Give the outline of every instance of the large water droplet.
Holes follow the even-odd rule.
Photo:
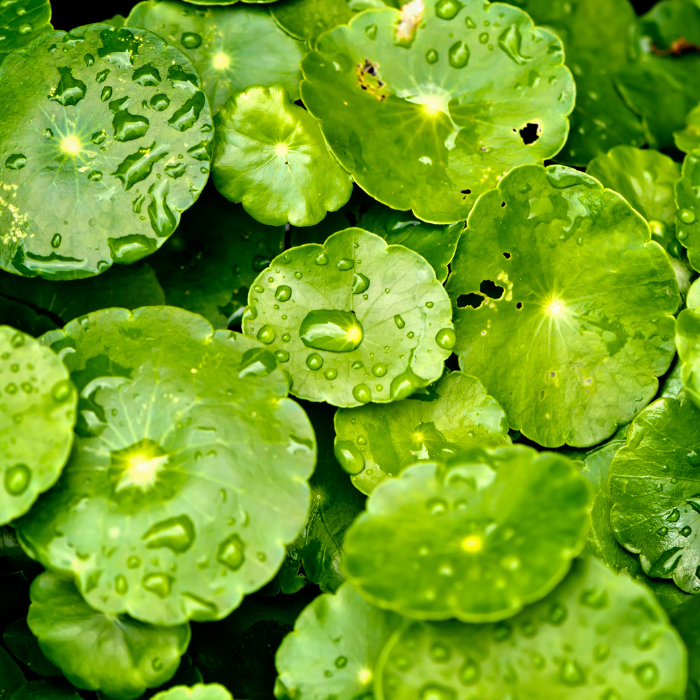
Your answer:
[[[265,344],[271,344],[275,339],[276,335],[274,329],[268,325],[263,325],[259,330],[256,337],[261,342]]]
[[[182,34],[181,43],[185,48],[190,49],[194,49],[200,46],[202,42],[202,38],[199,34],[191,32],[186,32]]]
[[[317,353],[311,353],[306,359],[306,363],[307,367],[313,371],[319,370],[323,365],[323,358]]]
[[[292,294],[292,290],[290,286],[286,285],[281,285],[277,287],[274,295],[276,300],[282,302],[286,302],[291,298]]]
[[[166,110],[170,104],[170,100],[168,96],[164,94],[156,94],[151,98],[150,103],[151,107],[156,111],[160,112]]]
[[[390,389],[390,395],[393,400],[398,400],[406,398],[411,395],[419,388],[426,383],[408,367],[403,373],[396,376],[392,381]]]
[[[566,659],[562,664],[560,674],[560,679],[561,683],[567,686],[574,687],[586,684],[586,679],[585,672],[577,661],[569,659]]]
[[[650,662],[646,662],[635,667],[634,672],[636,678],[641,686],[648,689],[654,687],[658,680],[658,670],[654,663]]]
[[[158,522],[151,527],[142,538],[146,543],[147,549],[155,549],[165,547],[178,554],[185,552],[191,547],[195,539],[195,529],[192,520],[186,515],[182,515]]]
[[[157,595],[159,598],[164,599],[170,595],[172,584],[172,579],[168,574],[162,573],[156,573],[145,576],[142,580],[142,585],[144,589]]]
[[[25,464],[17,464],[7,469],[5,473],[4,483],[6,491],[13,496],[18,496],[24,493],[28,487],[32,476],[30,469]]]
[[[371,391],[367,385],[363,384],[359,384],[354,387],[352,391],[353,397],[359,402],[364,404],[371,402]]]
[[[700,455],[695,451],[691,451],[686,456],[687,463],[695,467],[700,465]]]
[[[349,352],[355,350],[361,343],[363,339],[363,328],[353,312],[334,310],[318,310],[309,312],[302,322],[300,329],[300,337],[306,347],[333,352]]]
[[[403,318],[399,315],[395,315],[394,318],[395,323],[397,327],[397,328],[402,329],[405,327],[405,322]]]
[[[368,289],[370,285],[370,281],[364,274],[360,273],[355,273],[353,280],[352,293],[356,295],[364,292]]]
[[[237,534],[233,534],[221,543],[218,550],[217,560],[229,569],[236,572],[243,564],[245,557],[244,552],[245,546],[242,540]]]
[[[347,258],[343,258],[338,262],[337,266],[338,270],[343,271],[347,271],[354,268],[354,260]]]
[[[464,5],[456,0],[439,0],[435,5],[435,12],[436,16],[442,19],[447,20],[453,19],[464,6]]]
[[[135,70],[132,76],[133,81],[143,86],[157,86],[162,81],[160,73],[158,70],[153,64],[149,63],[142,66]]]
[[[437,344],[444,349],[451,350],[454,346],[456,342],[456,336],[454,330],[450,328],[443,328],[436,334],[435,339]]]
[[[70,67],[59,67],[58,71],[60,75],[60,79],[56,87],[52,89],[49,95],[49,99],[59,102],[63,106],[72,106],[76,105],[85,97],[86,89],[86,84],[80,80],[74,78]]]
[[[20,153],[10,155],[6,160],[5,164],[8,169],[16,170],[20,170],[24,168],[27,163],[27,159],[25,155]]]
[[[344,471],[351,475],[361,473],[365,466],[365,461],[363,456],[353,442],[344,440],[339,441],[337,439],[334,445],[334,453],[337,460]]]
[[[466,44],[461,41],[458,41],[451,45],[448,51],[448,61],[451,66],[456,69],[461,69],[467,66],[470,56],[470,52]]]
[[[692,210],[688,209],[681,209],[678,213],[678,217],[682,223],[690,225],[695,222],[696,218],[696,214]]]
[[[386,375],[387,371],[387,366],[383,363],[376,363],[372,368],[373,374],[378,377],[382,377]]]

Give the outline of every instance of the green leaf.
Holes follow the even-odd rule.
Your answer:
[[[11,700],[82,700],[76,691],[66,683],[58,681],[33,681],[28,683],[19,689],[11,696]]]
[[[115,307],[133,309],[143,306],[161,305],[165,303],[165,295],[151,266],[145,263],[139,263],[126,266],[115,266],[99,276],[82,280],[60,281],[51,281],[38,278],[30,279],[0,271],[0,294],[12,302],[28,304],[43,314],[63,324],[83,315],[105,308]],[[50,327],[44,329],[41,333],[56,329],[56,325],[52,323]]]
[[[110,697],[127,700],[139,697],[148,688],[157,687],[170,679],[176,671],[190,639],[189,624],[172,627],[154,627],[123,616],[106,615],[91,608],[84,600],[72,581],[50,573],[43,573],[33,581],[30,592],[32,602],[26,623],[37,638],[42,651],[60,670],[73,685],[86,690],[101,690]]]
[[[69,373],[55,353],[39,344],[36,340],[7,326],[0,326],[0,385],[2,392],[0,407],[0,433],[3,437],[0,464],[2,483],[0,491],[0,523],[4,524],[27,512],[40,494],[54,485],[68,459],[73,441],[73,430],[76,420],[77,393],[70,381]]]
[[[679,303],[678,284],[664,250],[650,239],[649,226],[619,194],[606,190],[592,177],[562,166],[522,166],[511,171],[494,190],[482,196],[470,215],[467,229],[460,240],[447,287],[455,305],[456,348],[462,370],[477,377],[505,410],[511,427],[543,446],[588,446],[601,442],[626,423],[657,393],[658,377],[666,372],[673,358],[673,314]]]
[[[227,687],[236,698],[246,698],[250,700],[268,700],[272,699],[275,676],[274,654],[285,636],[292,631],[296,619],[304,608],[318,593],[311,587],[307,587],[298,594],[272,597],[248,596],[237,610],[224,620],[203,625],[193,625],[193,638],[190,648],[197,664],[208,682],[217,682]]]
[[[686,114],[686,125],[683,130],[677,131],[673,134],[675,144],[678,149],[686,153],[696,150],[700,148],[700,105],[698,105]]]
[[[14,328],[31,336],[38,337],[51,330],[55,330],[58,326],[52,319],[18,300],[10,299],[0,295],[0,323]]]
[[[331,697],[337,700],[355,700],[359,698],[371,698],[375,667],[382,649],[401,622],[400,616],[376,608],[366,602],[349,583],[344,583],[335,595],[325,594],[315,599],[299,616],[294,631],[285,638],[276,655],[276,664],[279,675],[274,695],[280,700],[290,697],[296,700],[312,700]]]
[[[291,36],[304,41],[310,46],[314,44],[317,38],[324,32],[349,22],[353,14],[346,0],[285,0],[281,2],[275,2],[270,5],[270,13],[281,28]]]
[[[415,700],[426,698],[465,700],[477,697],[502,698],[509,697],[572,700],[633,698],[639,700],[682,700],[686,685],[686,650],[650,591],[625,576],[616,576],[596,560],[576,560],[569,577],[542,601],[525,609],[516,618],[496,624],[476,626],[452,622],[435,623],[415,622],[395,634],[383,653],[378,682],[384,700]]]
[[[374,203],[361,219],[362,228],[381,236],[391,245],[402,245],[416,252],[427,260],[435,270],[437,278],[441,283],[447,279],[449,262],[453,259],[464,224],[460,222],[448,226],[429,224],[418,220],[409,213],[393,210],[378,203]]]
[[[561,38],[565,51],[566,64],[572,71],[576,85],[576,104],[571,115],[571,126],[566,144],[555,160],[570,165],[585,166],[595,157],[620,144],[640,146],[646,142],[645,134],[639,119],[625,103],[614,84],[616,72],[627,63],[626,45],[628,29],[635,19],[634,9],[628,0],[575,0],[563,3],[549,0],[516,0],[512,3],[528,12],[535,22],[551,30]]]
[[[1,64],[8,54],[27,45],[39,35],[52,29],[50,22],[52,12],[49,0],[15,0],[0,6],[0,62]]]
[[[366,512],[359,517],[346,533],[344,567],[348,579],[370,603],[419,619],[445,619],[453,617],[470,622],[494,621],[510,617],[550,592],[567,574],[573,558],[582,550],[589,521],[590,486],[566,457],[552,453],[539,454],[530,447],[511,446],[490,450],[474,447],[445,462],[424,462],[408,468],[401,477],[378,486],[369,497]]]
[[[695,79],[700,69],[700,58],[697,48],[700,44],[700,5],[684,0],[664,0],[656,3],[649,12],[639,19],[630,34],[629,42],[632,61],[622,68],[617,76],[618,86],[627,102],[642,116],[652,145],[663,150],[674,145],[673,132],[683,128],[687,114],[700,100],[700,84]]]
[[[36,638],[28,627],[27,620],[23,617],[10,624],[3,632],[3,640],[8,649],[24,664],[32,671],[43,676],[61,676],[61,669],[56,667],[43,653]]]
[[[8,700],[16,690],[26,683],[25,677],[19,667],[5,649],[0,648],[0,700]]]
[[[268,345],[293,380],[291,392],[298,397],[344,407],[358,406],[372,401],[384,403],[405,397],[438,379],[454,344],[449,300],[430,265],[417,254],[401,246],[388,246],[383,239],[359,228],[350,228],[330,236],[324,246],[312,244],[291,249],[272,261],[271,266],[260,274],[250,292],[248,309],[243,319],[244,332]]]
[[[32,562],[23,551],[20,545],[15,532],[10,526],[0,526],[0,574],[5,574],[19,572]]]
[[[197,8],[188,3],[148,0],[134,6],[127,19],[127,25],[148,29],[160,35],[188,55],[202,79],[202,86],[209,98],[213,112],[217,112],[231,95],[255,85],[282,85],[296,101],[299,97],[299,85],[301,78],[299,63],[303,54],[303,46],[280,30],[272,19],[267,8],[250,6]]]
[[[337,210],[347,202],[352,192],[352,180],[328,151],[317,122],[306,110],[294,104],[283,88],[274,86],[270,88],[253,87],[230,98],[215,118],[216,130],[213,178],[217,189],[230,201],[242,203],[245,210],[258,221],[270,225],[282,225],[288,222],[296,226],[313,225],[322,220],[328,211]]]
[[[689,679],[686,700],[698,700],[700,696],[700,597],[694,595],[682,605],[670,611],[669,616],[672,623],[680,635],[688,651],[689,670]]]
[[[640,554],[641,567],[649,576],[674,580],[681,589],[691,594],[700,590],[700,579],[696,570],[700,564],[700,554],[697,547],[700,519],[695,509],[697,493],[697,466],[700,462],[700,412],[682,392],[678,399],[668,398],[659,399],[644,410],[631,425],[626,445],[618,451],[610,467],[610,486],[612,505],[610,520],[616,538],[629,551]]]
[[[352,522],[364,508],[365,498],[353,485],[348,474],[341,469],[335,459],[333,445],[334,427],[334,409],[324,404],[303,404],[311,419],[318,442],[318,462],[314,473],[310,480],[311,502],[308,519],[299,536],[290,549],[297,562],[303,566],[303,571],[311,582],[319,585],[322,591],[334,592],[345,579],[341,572],[341,565],[345,532]]]
[[[11,54],[0,67],[0,102],[8,106],[0,115],[0,163],[3,193],[0,202],[0,228],[3,232],[0,267],[13,273],[63,280],[92,276],[106,270],[113,262],[131,263],[155,251],[176,228],[181,212],[193,204],[208,178],[213,125],[207,101],[192,63],[179,50],[148,31],[97,24],[65,32],[46,32],[27,47]]]
[[[600,559],[612,570],[617,573],[624,571],[630,577],[647,585],[654,593],[662,607],[669,609],[679,605],[688,599],[688,595],[680,590],[674,583],[667,580],[650,578],[644,573],[638,556],[629,552],[617,542],[609,520],[612,503],[609,486],[610,465],[617,451],[626,444],[627,427],[620,430],[610,441],[582,455],[582,472],[589,480],[593,488],[593,500],[591,510],[591,524],[584,552]]]
[[[700,408],[700,284],[696,281],[691,287],[686,300],[688,308],[684,309],[679,313],[676,323],[676,344],[679,356],[680,374],[682,385],[690,399]]]
[[[385,405],[369,405],[353,409],[340,409],[335,416],[335,450],[339,463],[351,471],[353,484],[362,492],[368,494],[379,484],[401,474],[405,468],[419,460],[445,459],[474,446],[493,447],[510,444],[507,419],[502,409],[492,397],[488,396],[478,380],[460,372],[447,373],[432,387],[430,395],[415,394],[410,399]]]
[[[74,576],[89,605],[105,613],[122,614],[156,625],[177,625],[188,620],[216,620],[229,614],[247,593],[258,589],[274,576],[285,555],[284,545],[294,540],[305,519],[309,495],[307,482],[315,457],[315,442],[309,421],[299,406],[286,398],[287,384],[272,355],[255,341],[238,334],[214,330],[203,318],[173,307],[148,307],[132,312],[115,308],[91,314],[42,339],[61,352],[81,395],[81,415],[73,454],[58,484],[18,526],[22,543],[43,565]]]
[[[216,684],[210,684],[208,685],[197,685],[192,688],[188,688],[183,686],[174,688],[158,694],[153,697],[153,700],[233,700],[231,695],[223,686]]]
[[[216,328],[227,328],[233,315],[239,317],[246,303],[248,290],[259,273],[269,265],[271,260],[284,250],[285,227],[269,227],[259,223],[247,214],[240,205],[230,203],[212,188],[207,188],[198,202],[183,216],[181,224],[162,249],[149,259],[165,292],[168,304],[181,307],[204,316]]]
[[[321,122],[321,128],[333,153],[363,189],[381,202],[397,209],[412,209],[417,217],[437,224],[464,220],[479,195],[494,185],[514,165],[540,162],[555,155],[565,143],[575,87],[570,72],[564,67],[561,41],[548,31],[534,27],[529,17],[517,8],[471,0],[461,3],[450,0],[439,0],[422,14],[410,15],[415,2],[403,9],[404,15],[390,8],[359,13],[347,27],[339,27],[321,36],[315,49],[302,59],[303,80],[301,91],[306,108]]]
[[[682,175],[675,188],[676,204],[678,208],[676,220],[676,237],[687,250],[690,264],[697,271],[700,267],[700,151],[686,154],[683,162]]]

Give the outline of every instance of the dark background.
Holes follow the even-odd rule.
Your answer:
[[[75,27],[108,19],[117,14],[126,16],[132,7],[137,4],[137,0],[93,0],[89,2],[77,4],[71,0],[54,0],[52,4],[53,14],[52,24],[56,29],[69,30]],[[638,14],[642,14],[655,4],[655,0],[632,0],[632,4],[635,8]],[[550,0],[555,3],[562,0]]]

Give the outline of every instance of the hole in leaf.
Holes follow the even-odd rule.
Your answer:
[[[522,309],[523,305],[521,302],[519,302],[516,304],[516,308],[519,310]]]
[[[503,252],[503,254],[504,258],[509,259],[511,258],[511,254],[508,252]]]
[[[470,307],[476,309],[482,304],[484,300],[484,296],[474,293],[469,293],[458,296],[457,303],[458,308],[463,308]]]
[[[471,189],[467,189],[469,188],[462,190],[461,193],[464,194],[468,195],[471,194]]]
[[[504,288],[496,284],[490,280],[483,280],[480,285],[480,289],[481,293],[490,298],[495,299],[499,299],[503,296]]]
[[[501,204],[501,206],[502,208],[506,206],[506,202],[504,200]]]
[[[530,122],[519,130],[519,134],[524,144],[529,145],[537,141],[540,135],[540,126],[538,123]]]

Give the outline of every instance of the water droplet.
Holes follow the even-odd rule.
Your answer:
[[[11,344],[13,348],[19,348],[25,345],[25,336],[20,333],[15,333],[11,339]]]
[[[658,671],[655,665],[651,662],[646,662],[635,667],[634,672],[636,678],[641,686],[648,689],[654,687],[658,680]]]
[[[290,353],[284,350],[278,350],[276,351],[275,352],[275,356],[280,363],[285,363],[289,361],[290,357]]]
[[[437,17],[446,20],[450,20],[454,18],[464,6],[464,5],[456,0],[439,0],[435,5],[435,13]]]
[[[55,401],[59,403],[65,402],[72,394],[72,386],[69,380],[62,380],[55,384],[52,390],[52,396]]]
[[[410,366],[402,373],[396,376],[392,381],[390,389],[390,395],[393,400],[398,400],[406,398],[411,395],[419,388],[426,383],[411,370]]]
[[[24,36],[31,33],[32,31],[32,25],[29,23],[24,23],[19,26],[17,30],[19,34]]]
[[[106,86],[102,89],[100,97],[101,101],[105,102],[111,98],[112,96],[112,89],[110,86]]]
[[[454,346],[456,342],[456,336],[454,330],[450,328],[442,328],[436,335],[435,339],[437,344],[441,347],[447,350],[451,350]]]
[[[372,368],[373,374],[378,377],[382,377],[386,375],[387,371],[386,365],[382,363],[376,363]]]
[[[131,569],[135,569],[139,567],[141,565],[141,561],[138,557],[134,556],[130,556],[127,560],[127,567]]]
[[[427,683],[420,690],[420,695],[419,693],[420,700],[456,700],[457,694],[452,688],[435,683]]]
[[[289,342],[291,338],[291,335],[288,333],[284,333],[281,338],[283,342]]]
[[[599,644],[594,646],[593,654],[594,662],[601,663],[607,659],[610,653],[610,646]]]
[[[579,597],[579,603],[584,606],[592,609],[599,610],[606,608],[609,603],[607,590],[603,587],[593,587],[582,591]]]
[[[678,217],[682,223],[687,224],[691,224],[695,222],[696,218],[696,214],[692,210],[686,209],[681,209],[678,213]]]
[[[51,240],[51,244],[52,248],[56,249],[56,248],[60,247],[62,240],[62,236],[58,233],[54,234],[54,235]]]
[[[238,570],[243,564],[245,557],[244,552],[245,546],[242,540],[236,533],[230,536],[219,545],[217,559],[218,561],[232,571]]]
[[[159,522],[155,524],[144,534],[142,538],[146,543],[146,548],[151,549],[155,549],[164,547],[169,549],[178,554],[186,552],[192,545],[195,539],[195,529],[192,520],[186,515],[181,515],[176,517],[170,518]]]
[[[461,41],[457,41],[448,49],[448,61],[451,66],[456,69],[461,69],[467,66],[470,56],[470,52],[467,46]]]
[[[18,464],[11,467],[5,472],[4,485],[7,492],[14,496],[18,496],[24,493],[29,485],[32,475],[30,470],[25,464]]]
[[[562,684],[572,687],[583,685],[586,683],[586,679],[584,671],[577,661],[569,659],[566,659],[562,664],[559,677]]]
[[[292,294],[292,290],[290,286],[286,285],[281,285],[277,287],[274,295],[276,300],[280,302],[286,302],[291,298]]]
[[[170,595],[172,584],[172,579],[168,574],[162,573],[156,573],[145,576],[142,580],[142,585],[144,589],[158,596],[159,598],[164,599]]]
[[[313,371],[319,370],[323,365],[323,359],[320,355],[316,353],[311,353],[306,359],[306,363],[307,367]]]
[[[671,511],[671,513],[665,518],[669,522],[676,522],[678,521],[680,517],[680,513],[679,509],[675,508]]]
[[[152,661],[151,665],[152,665],[153,670],[158,671],[159,671],[163,668],[163,664],[159,657],[155,657]]]
[[[371,24],[366,27],[365,28],[365,33],[367,37],[371,40],[375,40],[377,35],[377,27],[375,24]]]
[[[320,253],[314,260],[314,262],[318,265],[325,265],[328,263],[328,259],[326,255],[324,253]]]
[[[480,677],[481,673],[479,664],[472,657],[468,657],[466,660],[459,673],[459,679],[464,685],[469,686],[476,684]]]
[[[439,57],[438,52],[434,49],[429,49],[425,54],[425,58],[428,63],[432,65],[438,61]]]
[[[370,285],[370,281],[364,274],[360,273],[355,273],[353,280],[352,293],[356,295],[364,292],[368,289]]]
[[[447,512],[448,508],[448,504],[444,499],[438,498],[430,498],[426,503],[426,509],[428,510],[429,514],[434,516],[441,515]]]
[[[667,535],[668,533],[668,528],[666,527],[662,527],[657,530],[657,534],[662,537]]]
[[[359,402],[364,404],[371,402],[371,391],[369,387],[364,384],[359,384],[354,387],[352,391],[353,397]]]
[[[344,258],[339,261],[337,265],[337,269],[341,271],[347,271],[354,268],[354,260],[348,258]]]
[[[253,290],[257,293],[259,294],[264,292],[264,288],[261,285],[257,284],[253,286]]]
[[[365,461],[363,456],[352,441],[340,440],[336,440],[334,446],[334,452],[336,459],[344,471],[350,474],[359,474],[365,468]]]
[[[348,662],[348,658],[344,656],[340,656],[335,659],[334,664],[336,668],[341,669],[346,667]]]
[[[302,322],[300,329],[300,338],[306,347],[333,352],[349,352],[356,349],[361,343],[363,339],[363,328],[353,312],[334,310],[319,310],[309,312]]]
[[[256,337],[261,342],[265,344],[271,344],[275,339],[276,335],[274,329],[268,325],[263,325],[259,330]]]
[[[164,94],[156,94],[151,98],[150,103],[151,107],[156,111],[161,112],[167,109],[170,104],[170,100],[168,96]]]
[[[58,102],[63,106],[75,106],[85,97],[86,89],[86,84],[74,77],[69,67],[58,67],[60,78],[56,87],[51,90],[49,94],[49,99]]]
[[[329,368],[324,372],[324,376],[326,379],[331,381],[337,378],[337,370],[333,368]]]
[[[568,616],[568,613],[565,607],[559,603],[554,603],[551,607],[548,614],[548,620],[551,624],[555,626],[559,626],[564,623]]]
[[[399,315],[395,315],[394,318],[395,323],[397,327],[397,328],[402,329],[405,327],[405,322],[401,316]]]
[[[27,159],[24,154],[18,153],[17,154],[13,154],[8,157],[5,162],[6,167],[13,170],[20,170],[24,168],[27,163]]]
[[[692,466],[700,466],[700,455],[695,451],[691,451],[686,455],[686,459],[688,463]]]
[[[119,595],[124,595],[128,590],[128,583],[126,579],[123,575],[118,575],[115,579],[115,592]]]
[[[684,526],[680,531],[680,535],[684,537],[689,537],[692,532],[692,528],[689,526]]]
[[[431,646],[430,651],[430,655],[432,659],[435,663],[445,663],[449,661],[452,655],[452,653],[449,647],[437,642]]]
[[[258,254],[253,257],[252,266],[255,271],[260,272],[267,268],[270,264],[270,260],[269,257],[259,254]]]
[[[202,38],[199,34],[190,32],[183,33],[180,41],[183,46],[188,49],[194,49],[200,46],[202,42]]]

